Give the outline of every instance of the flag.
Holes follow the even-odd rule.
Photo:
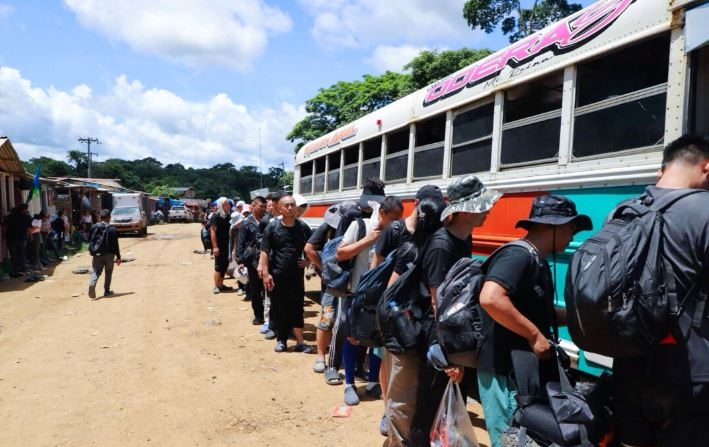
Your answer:
[[[28,197],[26,203],[29,204],[29,203],[34,196],[40,197],[40,167],[38,166],[34,177],[32,187],[28,195]]]

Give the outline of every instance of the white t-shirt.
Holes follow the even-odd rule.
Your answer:
[[[374,249],[374,245],[370,245],[356,255],[353,267],[350,273],[350,280],[349,291],[354,292],[359,282],[361,275],[369,269],[370,261],[369,251]],[[354,220],[350,225],[344,235],[340,246],[344,246],[352,244],[358,241],[359,225],[358,221]],[[367,229],[364,234],[370,233],[369,219],[365,218],[363,220]]]

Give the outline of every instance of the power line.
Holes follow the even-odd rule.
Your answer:
[[[88,138],[79,138],[78,141],[82,143],[87,143],[87,164],[88,168],[87,173],[87,177],[90,178],[92,177],[91,167],[92,165],[92,156],[99,154],[92,153],[90,147],[91,147],[91,143],[100,144],[100,141],[96,138],[86,137]]]

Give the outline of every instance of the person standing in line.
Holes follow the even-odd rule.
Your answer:
[[[23,203],[16,206],[7,217],[7,240],[9,252],[11,259],[11,277],[17,277],[22,275],[26,270],[25,262],[26,258],[25,254],[33,220],[29,214],[28,205]]]
[[[264,325],[266,316],[264,314],[264,294],[263,283],[259,277],[257,269],[260,253],[261,242],[265,226],[261,225],[266,209],[266,199],[260,196],[256,196],[251,203],[251,213],[241,225],[239,231],[236,258],[239,268],[246,267],[249,279],[247,286],[254,318],[252,320],[252,324],[257,325]]]
[[[467,175],[452,182],[447,189],[449,203],[440,216],[444,226],[432,235],[422,254],[422,283],[430,295],[430,300],[427,304],[428,310],[427,316],[422,326],[422,337],[417,350],[419,357],[419,371],[415,406],[408,445],[417,447],[429,445],[429,434],[439,404],[448,381],[446,374],[434,368],[427,360],[426,354],[429,346],[436,339],[434,317],[437,307],[437,289],[442,284],[449,269],[460,259],[471,256],[472,250],[472,229],[482,226],[487,214],[501,196],[499,192],[489,189],[475,176]]]
[[[673,270],[678,302],[687,302],[673,330],[648,356],[629,359],[615,358],[613,364],[613,397],[620,441],[623,446],[649,447],[696,446],[709,446],[709,319],[705,305],[709,286],[709,192],[709,138],[696,136],[682,136],[665,147],[657,184],[646,188],[644,196],[654,201],[680,190],[702,190],[675,201],[663,214],[663,255]],[[688,295],[696,285],[693,297]]]
[[[100,252],[95,252],[92,256],[92,271],[90,277],[88,295],[93,300],[97,299],[96,290],[96,286],[99,278],[105,268],[104,287],[104,298],[114,294],[110,287],[111,286],[114,264],[120,266],[121,262],[121,257],[118,239],[118,233],[114,226],[109,224],[111,213],[107,208],[100,211],[100,217],[101,221],[92,226],[89,241],[93,240],[94,232],[100,231],[104,231],[104,239]],[[99,226],[105,227],[100,230]]]
[[[303,258],[303,249],[312,232],[308,226],[296,218],[297,208],[295,200],[291,195],[286,194],[281,197],[276,204],[279,209],[281,218],[272,220],[264,230],[258,270],[263,281],[265,290],[271,294],[271,327],[275,327],[277,342],[274,350],[279,353],[287,351],[287,340],[292,330],[296,340],[295,352],[311,353],[311,349],[305,342],[303,337],[304,317],[304,269],[310,262]]]
[[[213,294],[234,290],[232,287],[224,285],[224,279],[229,263],[229,241],[230,219],[230,205],[226,197],[221,197],[217,200],[216,209],[209,221],[212,250],[215,262],[213,275],[214,283]]]

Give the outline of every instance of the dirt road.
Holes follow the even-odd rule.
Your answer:
[[[266,341],[251,324],[251,306],[234,293],[211,294],[213,264],[208,255],[195,254],[192,250],[200,248],[198,224],[167,224],[150,227],[148,238],[122,237],[120,241],[123,258],[136,258],[115,268],[113,282],[114,296],[91,302],[87,295],[88,275],[71,273],[79,266],[91,267],[89,254],[79,254],[48,270],[46,281],[27,283],[18,278],[0,284],[0,446],[331,446],[335,445],[382,446],[386,440],[377,431],[383,408],[383,402],[363,399],[348,418],[331,418],[332,409],[343,404],[343,387],[326,385],[321,375],[312,372],[313,355],[290,352],[281,354],[273,353],[274,341]],[[314,345],[314,326],[320,306],[306,299],[306,340]],[[480,443],[489,444],[484,431],[477,432]],[[480,407],[468,406],[474,418]],[[314,291],[318,285],[314,281],[305,287]]]

